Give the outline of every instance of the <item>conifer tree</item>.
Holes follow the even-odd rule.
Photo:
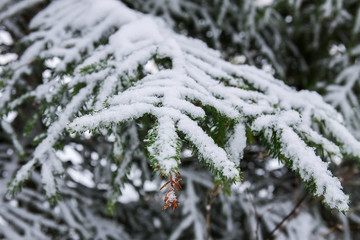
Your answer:
[[[46,239],[55,236],[85,239],[150,239],[211,238],[229,238],[271,239],[287,218],[293,215],[309,195],[322,202],[328,212],[334,209],[345,230],[343,236],[350,237],[349,221],[359,222],[355,213],[349,217],[342,215],[351,211],[349,196],[341,184],[357,170],[351,164],[360,157],[360,142],[353,136],[358,128],[358,99],[356,95],[358,77],[358,40],[354,37],[360,28],[360,12],[352,9],[358,2],[325,1],[318,5],[299,1],[274,1],[270,6],[261,6],[249,1],[170,1],[65,0],[61,1],[4,1],[0,5],[0,21],[16,42],[4,48],[5,53],[15,53],[17,58],[1,67],[0,114],[3,147],[1,189],[2,197],[0,216],[0,233],[6,238]],[[330,228],[324,220],[322,207],[318,206],[307,212],[303,212],[280,233],[280,237],[296,239],[300,231],[296,223],[314,219],[318,225],[307,226],[309,237],[331,235]],[[296,187],[303,197],[295,196],[295,203],[290,200],[292,184],[282,182],[288,177],[301,180],[306,188]],[[137,201],[129,203],[123,199],[132,193]],[[270,164],[278,163],[285,168],[271,168]],[[71,162],[63,155],[72,151]],[[278,191],[279,199],[268,196]],[[325,94],[324,99],[311,89]],[[313,31],[308,31],[307,25],[314,25]],[[328,29],[327,35],[321,34],[324,28]],[[284,84],[291,83],[297,90]],[[258,172],[265,169],[268,175]],[[338,99],[338,92],[344,96]]]

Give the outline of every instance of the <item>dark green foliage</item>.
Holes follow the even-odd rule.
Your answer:
[[[219,147],[224,147],[226,143],[227,139],[227,135],[229,131],[234,127],[235,121],[217,111],[216,109],[211,106],[203,106],[203,110],[204,109],[206,113],[206,117],[201,121],[200,125],[205,131],[215,142]]]
[[[37,123],[39,116],[38,114],[34,114],[33,116],[29,118],[29,119],[26,123],[23,131],[23,135],[26,136],[30,134],[34,129],[36,123]]]
[[[71,94],[73,95],[71,96],[74,96],[78,94],[80,90],[86,86],[86,83],[85,82],[81,82],[79,83],[74,86]]]
[[[155,55],[154,58],[154,60],[156,64],[159,69],[159,70],[168,69],[172,69],[173,66],[172,59],[168,57],[163,57]]]
[[[97,72],[104,69],[109,66],[108,65],[107,60],[102,60],[98,63],[91,64],[80,69],[80,74],[82,74],[84,76]]]

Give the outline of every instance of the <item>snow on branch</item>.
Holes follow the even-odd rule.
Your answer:
[[[4,10],[0,12],[0,22],[18,13],[39,3],[44,2],[44,0],[32,0],[20,1],[14,4],[11,0],[3,0],[0,4],[0,9],[4,9]]]
[[[327,86],[327,93],[325,97],[325,100],[335,107],[339,109],[343,114],[346,121],[346,125],[350,128],[355,130],[354,132],[359,139],[360,134],[356,130],[360,128],[360,105],[358,95],[355,89],[359,87],[360,71],[360,66],[359,62],[349,66],[344,66],[344,68],[335,79],[335,83]],[[360,53],[357,53],[357,58],[359,58]],[[360,50],[360,45],[356,47]]]
[[[149,116],[158,123],[150,130],[148,150],[154,168],[159,166],[161,173],[167,176],[179,169],[179,140],[186,140],[193,146],[206,166],[223,181],[240,181],[239,163],[246,143],[246,129],[255,135],[259,134],[269,152],[284,162],[310,184],[315,195],[324,195],[326,204],[341,211],[348,211],[348,197],[342,191],[341,184],[328,169],[326,161],[333,160],[338,164],[344,153],[359,157],[360,145],[343,126],[341,116],[316,93],[307,91],[297,92],[256,67],[234,65],[222,59],[219,52],[209,49],[203,42],[174,33],[159,19],[138,13],[114,0],[99,1],[95,0],[64,0],[53,2],[32,20],[31,27],[35,30],[23,40],[31,43],[19,60],[11,65],[13,73],[8,86],[16,84],[22,74],[31,71],[28,63],[39,57],[45,59],[59,58],[60,62],[54,70],[53,81],[59,81],[63,87],[53,91],[52,84],[43,83],[29,94],[37,100],[52,101],[53,97],[66,92],[61,101],[63,106],[49,126],[44,139],[37,147],[30,161],[18,173],[10,186],[10,191],[27,178],[34,166],[40,164],[48,169],[41,172],[45,182],[52,181],[45,188],[47,194],[54,194],[51,183],[55,182],[53,175],[62,170],[56,160],[49,161],[51,150],[66,129],[72,132],[98,131],[103,128],[111,129],[115,126],[131,120]],[[0,106],[10,106],[25,97],[13,95],[9,92],[0,99]],[[318,133],[314,126],[328,128],[329,135]],[[149,63],[154,63],[153,69],[148,70]],[[67,82],[62,80],[66,77],[71,79]],[[334,135],[337,142],[331,141]],[[88,111],[82,111],[85,105]]]

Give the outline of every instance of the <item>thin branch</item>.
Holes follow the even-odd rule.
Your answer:
[[[326,232],[322,234],[320,234],[317,238],[316,236],[315,240],[325,239],[324,238],[329,235],[333,232],[341,228],[343,226],[340,224],[336,224],[336,225],[332,227]]]
[[[218,185],[213,191],[209,202],[206,205],[206,223],[207,235],[206,239],[209,240],[210,240],[210,218],[211,208],[214,201],[217,195],[220,193],[221,189],[221,185]],[[210,193],[209,191],[208,196]]]
[[[271,231],[265,240],[270,240],[271,238],[278,229],[282,226],[284,222],[288,220],[289,218],[295,214],[297,210],[307,197],[308,195],[308,193],[306,193],[293,209],[287,216],[283,218],[281,222]]]

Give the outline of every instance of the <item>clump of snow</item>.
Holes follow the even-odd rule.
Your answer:
[[[158,126],[154,129],[150,130],[149,134],[154,136],[155,139],[153,143],[148,146],[147,149],[150,155],[155,158],[158,163],[162,173],[166,175],[170,174],[173,169],[178,169],[179,162],[176,159],[179,154],[177,151],[178,147],[178,135],[177,135],[174,121],[168,116],[158,118]],[[151,131],[156,131],[152,133]]]
[[[79,153],[71,146],[69,145],[65,145],[67,146],[64,146],[63,150],[59,150],[56,152],[56,156],[62,161],[64,162],[67,161],[71,161],[73,165],[78,165],[82,163],[83,163],[83,159]]]
[[[131,184],[125,183],[122,191],[123,193],[117,200],[122,203],[125,204],[132,202],[136,202],[138,201],[140,197],[138,192],[136,190]]]
[[[9,33],[9,32],[2,30],[0,30],[0,45],[2,44],[7,45],[11,45],[13,44],[13,40],[10,34]]]
[[[230,156],[229,155],[230,160],[234,162],[238,167],[240,163],[240,161],[243,157],[243,152],[246,146],[246,129],[244,124],[240,122],[241,123],[236,124],[234,128],[234,132],[230,137],[227,143],[227,147],[226,148],[227,152]]]

